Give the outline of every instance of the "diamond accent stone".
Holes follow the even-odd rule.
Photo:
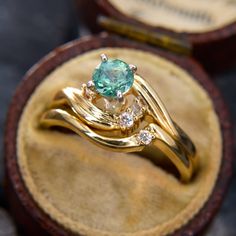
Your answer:
[[[145,145],[146,145],[150,144],[153,138],[153,135],[147,130],[141,130],[138,135],[137,138],[139,142]]]
[[[124,105],[123,103],[118,101],[119,100],[109,100],[104,98],[105,107],[105,111],[106,111],[113,114],[118,113],[119,113]]]
[[[134,119],[133,115],[129,112],[125,112],[121,114],[119,118],[120,118],[120,126],[124,128],[131,128],[134,124]]]
[[[133,115],[137,117],[142,116],[143,112],[142,110],[142,106],[137,102],[135,102],[132,106],[131,108],[132,112]]]

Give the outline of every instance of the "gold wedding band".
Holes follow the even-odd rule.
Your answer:
[[[121,152],[140,152],[146,150],[153,150],[158,149],[171,161],[178,171],[182,181],[187,182],[191,179],[197,168],[197,158],[195,146],[191,140],[186,134],[171,118],[162,102],[157,94],[147,82],[141,76],[136,73],[137,68],[133,65],[129,65],[122,61],[117,59],[112,60],[107,58],[106,54],[101,54],[101,62],[96,68],[90,81],[86,84],[82,84],[81,88],[66,87],[58,92],[40,119],[40,125],[47,128],[54,126],[60,126],[69,129],[82,137],[103,148],[114,151]],[[159,152],[152,151],[152,155],[158,158]]]

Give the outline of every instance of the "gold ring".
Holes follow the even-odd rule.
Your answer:
[[[74,132],[101,147],[109,150],[121,152],[145,152],[150,154],[156,158],[160,155],[160,151],[175,166],[179,173],[180,179],[184,182],[189,182],[197,168],[197,158],[195,146],[191,140],[186,134],[171,118],[161,100],[157,94],[147,82],[141,76],[136,73],[137,67],[133,65],[129,65],[123,61],[116,59],[108,59],[106,55],[102,53],[101,58],[101,62],[95,69],[91,80],[86,84],[82,84],[80,88],[66,87],[58,92],[40,119],[40,125],[47,128],[54,126],[60,126],[69,129]]]

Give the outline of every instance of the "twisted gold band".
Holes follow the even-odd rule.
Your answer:
[[[130,108],[126,108],[125,112],[118,115],[105,110],[98,106],[96,102],[103,97],[98,94],[93,95],[94,90],[88,90],[88,85],[83,85],[81,89],[69,87],[65,88],[58,92],[48,108],[41,117],[40,124],[45,127],[58,126],[64,127],[71,130],[99,146],[113,151],[124,152],[140,152],[146,149],[156,148],[165,154],[178,170],[182,181],[187,182],[191,179],[197,167],[197,157],[194,145],[190,139],[178,125],[173,122],[159,97],[149,84],[140,76],[134,73],[134,82],[132,87],[126,96],[132,95],[142,101],[141,112],[132,120],[132,127],[125,127],[121,125],[121,119],[133,112]],[[122,104],[124,104],[123,98],[121,99]],[[91,93],[88,96],[88,91]]]

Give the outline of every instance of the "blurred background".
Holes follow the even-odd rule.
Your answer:
[[[23,235],[17,231],[16,227],[7,210],[7,202],[4,196],[3,186],[4,172],[3,164],[4,160],[3,153],[3,139],[5,119],[8,107],[15,89],[27,70],[42,57],[56,47],[68,41],[90,34],[89,30],[84,23],[81,22],[75,1],[69,0],[26,0],[22,1],[12,0],[0,0],[0,236],[8,236]],[[208,236],[236,236],[236,177],[234,175],[228,192],[223,205],[214,221],[205,235]],[[233,121],[236,121],[236,66],[225,71],[211,76],[220,89],[229,107]],[[236,164],[233,168],[236,169]],[[234,124],[234,131],[236,127]]]

